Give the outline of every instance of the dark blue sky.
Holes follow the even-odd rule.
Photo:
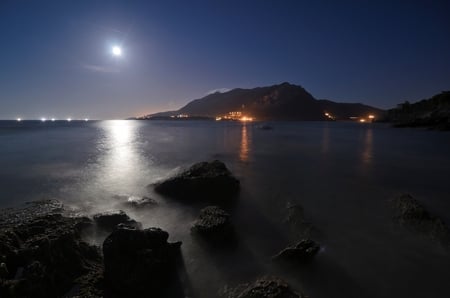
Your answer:
[[[266,1],[262,0],[194,1],[50,1],[0,0],[0,118],[86,118],[119,118],[178,108],[192,99],[199,98],[214,89],[271,85],[286,81],[303,86],[317,98],[326,98],[338,101],[361,102],[384,108],[393,107],[400,101],[426,98],[450,87],[450,1]],[[116,58],[110,54],[113,44],[122,44],[124,55]]]

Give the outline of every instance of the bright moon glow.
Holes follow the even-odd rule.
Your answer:
[[[112,52],[114,56],[121,56],[122,54],[122,49],[120,47],[116,46],[115,45],[112,49]]]

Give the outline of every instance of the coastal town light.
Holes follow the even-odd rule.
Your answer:
[[[376,117],[373,115],[369,115],[368,118],[370,119],[374,119]]]
[[[44,116],[42,119],[41,117],[41,121],[44,122],[47,120]]]
[[[17,121],[20,122],[23,120],[21,118],[17,118]]]

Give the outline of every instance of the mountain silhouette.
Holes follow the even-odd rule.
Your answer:
[[[177,111],[171,111],[153,114],[142,117],[145,118],[150,118],[168,117],[182,114],[191,116],[204,117],[215,117],[227,114],[234,111],[238,111],[245,115],[253,117],[258,120],[324,120],[331,119],[324,114],[332,115],[333,119],[348,119],[351,117],[366,117],[370,114],[377,116],[382,114],[383,110],[373,107],[357,103],[339,103],[328,100],[317,100],[307,91],[303,87],[284,82],[286,83],[271,86],[246,89],[237,88],[223,93],[218,92],[210,94],[202,98],[193,100]]]

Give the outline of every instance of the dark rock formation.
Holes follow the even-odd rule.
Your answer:
[[[128,227],[120,227],[115,230],[105,240],[103,244],[104,264],[105,269],[104,273],[106,285],[110,292],[115,297],[159,297],[162,293],[170,284],[176,275],[176,261],[179,255],[179,249],[182,242],[172,243],[167,243],[168,233],[158,228],[152,228],[141,230],[135,229]]]
[[[286,282],[280,279],[276,278],[268,277],[264,277],[251,284],[242,284],[235,288],[226,290],[221,297],[232,298],[298,298],[307,297],[302,294],[297,293],[293,290],[290,287]]]
[[[303,239],[294,246],[290,246],[284,249],[272,258],[277,262],[284,262],[295,265],[296,264],[310,262],[320,249],[319,245],[313,241],[309,239]]]
[[[112,231],[120,224],[127,225],[127,226],[140,228],[140,224],[133,220],[122,210],[116,211],[110,211],[102,213],[95,214],[93,217],[95,223],[96,223],[97,227],[106,231]]]
[[[441,130],[450,130],[450,91],[445,91],[428,99],[425,99],[415,103],[410,103],[406,101],[395,108],[388,111],[384,120],[390,122],[394,122],[394,126],[399,127],[426,127]]]
[[[185,171],[173,177],[161,182],[155,184],[154,187],[155,191],[163,195],[171,197],[183,199],[191,201],[202,200],[217,201],[225,199],[229,199],[238,193],[240,186],[239,180],[236,179],[227,168],[223,162],[216,160],[211,162],[202,162],[195,164]]]
[[[196,221],[191,228],[191,231],[195,233],[208,239],[217,240],[228,240],[233,233],[233,228],[230,221],[230,215],[222,209],[216,206],[208,206],[200,211],[199,217]]]
[[[405,225],[431,238],[432,240],[437,241],[446,246],[450,246],[450,230],[449,228],[442,219],[429,213],[421,203],[408,194],[404,194],[391,201],[391,203],[394,209],[394,219],[403,225]]]
[[[81,231],[88,226],[92,225],[92,221],[85,217],[66,217],[59,214],[51,214],[52,206],[44,207],[45,203],[40,204],[36,203],[36,213],[33,215],[33,207],[27,206],[28,214],[25,210],[20,211],[24,216],[23,222],[16,222],[9,220],[10,216],[3,214],[2,219],[3,224],[0,230],[0,256],[1,260],[0,297],[61,297],[75,286],[79,288],[87,287],[77,280],[97,270],[101,264],[101,257],[99,249],[82,241],[81,236]],[[48,210],[47,214],[42,210]],[[5,222],[11,223],[7,226]]]

